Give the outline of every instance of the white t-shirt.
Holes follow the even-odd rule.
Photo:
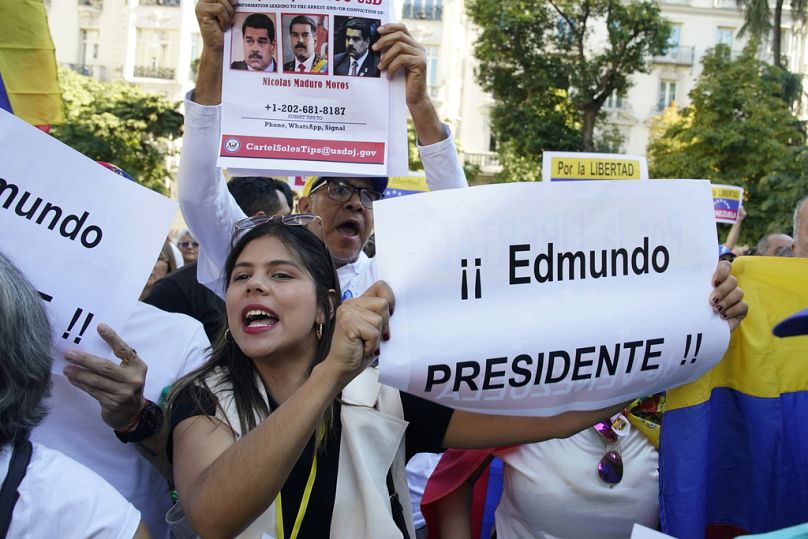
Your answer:
[[[441,454],[427,453],[417,453],[406,463],[407,478],[414,523],[414,528],[417,530],[425,526],[426,522],[420,510],[420,505],[428,479],[429,479],[441,458]]]
[[[144,522],[154,538],[166,538],[169,531],[164,519],[171,504],[166,481],[150,463],[140,455],[133,444],[123,444],[100,418],[100,405],[94,398],[69,383],[64,376],[53,374],[51,396],[47,401],[49,413],[44,422],[32,431],[32,440],[56,449],[99,474],[142,512]],[[176,313],[169,313],[138,301],[129,320],[119,335],[137,351],[139,356],[149,366],[143,395],[148,399],[158,403],[162,389],[184,374],[200,365],[204,361],[209,342],[201,324],[188,316]]]
[[[622,481],[611,487],[597,476],[597,466],[606,449],[601,438],[591,427],[569,438],[549,440],[541,443],[523,445],[513,449],[494,452],[504,462],[503,477],[503,494],[495,514],[497,539],[624,539],[630,536],[635,522],[655,530],[659,522],[658,503],[658,452],[650,442],[635,428],[619,441],[624,468]]]
[[[138,510],[97,474],[59,452],[35,443],[27,472],[18,489],[19,497],[14,507],[8,538],[67,538],[76,539],[94,537],[108,539],[132,539],[141,520]],[[13,448],[10,444],[0,447],[0,478],[6,478]]]

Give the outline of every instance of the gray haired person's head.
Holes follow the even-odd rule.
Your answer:
[[[52,360],[50,326],[40,298],[29,282],[7,257],[0,253],[0,445],[22,440],[46,416],[46,408],[43,402],[50,390],[50,372]]]

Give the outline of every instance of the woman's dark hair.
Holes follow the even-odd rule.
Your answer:
[[[225,263],[224,288],[228,288],[236,261],[248,244],[261,237],[270,236],[278,239],[289,251],[297,256],[313,279],[316,295],[316,303],[325,315],[322,333],[310,363],[309,370],[324,360],[329,351],[335,325],[335,312],[339,303],[340,291],[338,278],[334,264],[323,242],[303,226],[281,224],[277,221],[270,221],[248,230],[234,245]],[[270,411],[257,385],[258,373],[252,361],[228,335],[226,323],[211,348],[211,355],[206,363],[174,383],[167,401],[169,413],[179,392],[191,383],[207,388],[206,378],[218,368],[223,369],[224,375],[220,382],[232,388],[235,406],[239,417],[241,435],[255,428],[260,420],[268,415]],[[333,403],[326,412],[317,437],[318,444],[333,423]],[[337,294],[328,294],[333,289]],[[197,397],[198,392],[194,391],[193,396]],[[196,403],[204,409],[201,402]]]
[[[49,392],[51,380],[50,373],[52,360],[51,347],[51,329],[40,297],[20,271],[0,252],[0,446],[25,439],[31,430],[42,421],[47,411],[43,401]]]

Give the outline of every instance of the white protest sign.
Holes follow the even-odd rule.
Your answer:
[[[713,313],[709,302],[712,275],[716,268],[715,229],[709,181],[648,182],[612,181],[608,182],[514,183],[433,192],[381,201],[374,206],[378,278],[388,281],[396,296],[395,314],[391,319],[391,340],[381,346],[381,381],[408,392],[458,409],[500,414],[551,415],[573,409],[597,409],[694,380],[719,361],[728,343],[728,324]],[[649,200],[665,200],[665,205],[648,204]]]
[[[630,539],[675,539],[671,536],[646,527],[638,523],[634,523],[631,534]]]
[[[96,327],[101,321],[118,330],[123,327],[154,265],[176,211],[177,203],[117,175],[46,134],[0,109],[0,215],[0,250],[22,270],[46,302],[58,358],[66,348],[80,349],[105,357],[110,357],[110,349],[97,334]],[[54,362],[54,372],[61,372],[62,362]]]
[[[225,34],[220,157],[220,166],[242,170],[263,169],[277,174],[312,175],[332,174],[387,176],[391,139],[399,142],[404,118],[399,108],[395,117],[389,112],[391,89],[388,79],[378,69],[379,55],[368,47],[376,40],[376,28],[389,20],[389,0],[344,1],[312,0],[305,4],[288,3],[284,0],[257,0],[238,3],[232,29]]]
[[[646,158],[642,156],[619,154],[573,152],[555,152],[547,151],[542,153],[542,181],[571,181],[594,180],[645,180],[649,178]]]

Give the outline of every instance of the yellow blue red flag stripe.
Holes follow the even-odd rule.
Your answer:
[[[663,417],[660,452],[660,512],[663,531],[675,537],[685,538],[730,536],[742,533],[761,533],[808,522],[808,336],[781,339],[772,335],[771,328],[788,315],[808,306],[808,259],[761,257],[740,257],[733,262],[733,270],[749,304],[749,315],[734,333],[725,356],[718,365],[699,380],[667,392],[667,409]]]

